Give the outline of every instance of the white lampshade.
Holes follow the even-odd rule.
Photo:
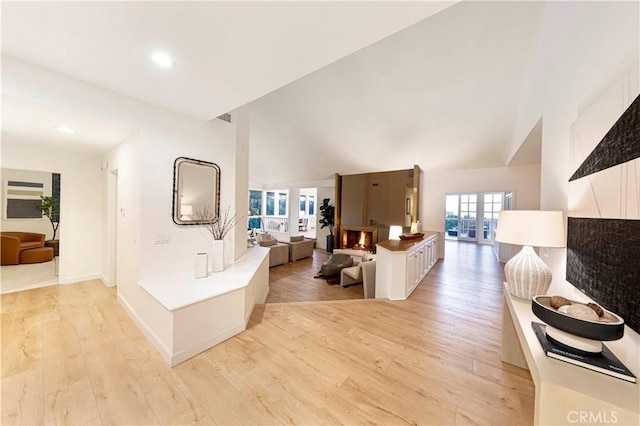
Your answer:
[[[522,245],[522,250],[505,264],[505,275],[509,292],[514,296],[530,300],[536,295],[546,294],[552,281],[552,274],[550,269],[534,252],[532,246],[541,247],[565,247],[564,221],[562,211],[540,211],[506,210],[499,213],[496,236],[496,241],[513,244]]]
[[[402,226],[395,225],[391,225],[393,226],[390,226],[389,235],[389,239],[392,240],[399,240],[402,233]]]
[[[526,245],[536,247],[565,247],[565,238],[563,212],[559,211],[508,210],[504,210],[499,212],[496,235],[496,241],[520,245]]]

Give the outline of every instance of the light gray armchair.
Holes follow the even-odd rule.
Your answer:
[[[295,236],[290,238],[289,242],[283,242],[289,246],[289,260],[292,262],[308,257],[312,257],[315,243],[314,239],[307,239],[302,236]]]
[[[364,298],[375,298],[376,274],[376,261],[374,258],[373,260],[360,263],[359,265],[362,269],[362,273],[364,294]]]
[[[361,267],[362,263],[358,264],[358,265],[345,268],[340,271],[340,284],[342,288],[352,285],[358,284],[363,282],[362,269]]]
[[[260,242],[261,247],[262,246],[270,248],[269,259],[269,267],[272,267],[288,263],[289,251],[289,246],[285,244],[280,243],[274,239],[270,239],[268,240],[264,240]]]

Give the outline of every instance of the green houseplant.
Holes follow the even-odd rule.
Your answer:
[[[48,218],[52,226],[53,232],[52,240],[56,240],[56,236],[59,225],[59,216],[60,212],[59,207],[57,200],[53,197],[49,196],[41,196],[41,202],[37,207],[41,212],[45,216]]]
[[[333,230],[335,223],[335,207],[329,203],[330,199],[329,198],[325,198],[319,208],[321,218],[319,222],[321,225],[321,229],[328,226],[330,234],[326,236],[327,248],[326,248],[328,252],[332,252],[334,245],[334,237]]]

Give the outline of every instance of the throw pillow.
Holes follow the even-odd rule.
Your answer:
[[[304,240],[304,236],[300,235],[298,236],[291,236],[290,238],[290,242],[297,242],[302,241]]]

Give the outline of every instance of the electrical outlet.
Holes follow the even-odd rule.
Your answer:
[[[543,247],[543,256],[548,258],[549,256],[549,250],[546,246],[544,249]]]

